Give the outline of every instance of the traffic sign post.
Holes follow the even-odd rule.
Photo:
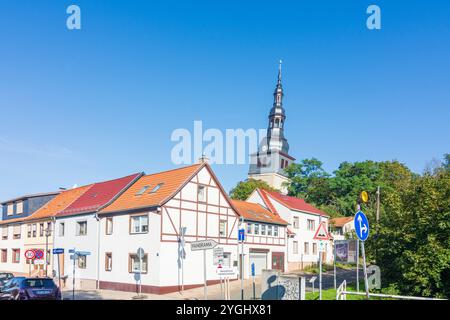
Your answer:
[[[251,265],[251,272],[253,280],[253,299],[256,300],[256,296],[255,281],[255,264],[254,261]]]
[[[319,226],[315,234],[313,239],[318,240],[320,240],[320,242],[329,240],[329,235],[326,227],[326,223],[321,221],[321,216],[319,216]],[[319,249],[319,300],[322,300],[322,253]]]
[[[136,254],[139,260],[139,287],[138,298],[141,298],[142,288],[142,262],[145,255],[144,249],[140,247],[139,247]]]
[[[204,240],[192,242],[191,245],[191,249],[192,251],[196,251],[203,250],[204,274],[204,299],[207,300],[207,291],[206,260],[206,250],[212,249],[218,245],[216,241],[208,239],[209,240]]]
[[[64,253],[64,249],[62,248],[54,248],[53,251],[53,255],[57,255],[58,274],[58,278],[59,288],[61,291],[61,279],[60,266],[60,262],[59,255]],[[61,293],[61,300],[63,300],[63,296]]]
[[[370,229],[368,220],[364,213],[360,210],[355,214],[354,221],[355,232],[358,238],[361,242],[361,249],[363,260],[363,269],[364,273],[365,283],[366,298],[369,299],[369,292],[367,272],[366,259],[365,254],[364,241],[368,239]]]
[[[31,266],[32,262],[35,257],[35,255],[34,250],[28,249],[30,250],[26,250],[24,255],[28,262],[29,266],[29,277],[31,277]]]
[[[244,219],[241,215],[240,222],[240,223],[238,231],[238,242],[241,242],[241,255],[239,260],[240,262],[240,268],[241,288],[241,300],[244,300],[244,289],[243,285],[244,269],[243,265],[244,263],[244,250],[245,232]],[[238,247],[239,249],[239,244]]]

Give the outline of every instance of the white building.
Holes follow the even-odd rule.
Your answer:
[[[330,227],[332,236],[334,240],[344,240],[350,234],[355,230],[354,227],[354,217],[352,216],[350,217],[341,217],[330,219]]]
[[[302,199],[260,189],[256,189],[249,197],[247,201],[260,204],[289,223],[288,232],[287,253],[288,269],[289,271],[302,269],[307,266],[318,263],[319,259],[319,241],[313,239],[316,232],[321,222],[325,222],[327,231],[329,216],[307,203]],[[333,259],[331,240],[325,242],[325,251],[322,257],[323,262],[330,263]]]

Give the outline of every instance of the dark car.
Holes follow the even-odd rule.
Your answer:
[[[0,291],[6,283],[15,276],[11,273],[7,272],[0,272]]]
[[[61,300],[61,292],[52,279],[48,278],[31,278],[17,277],[12,279],[11,279],[7,286],[5,285],[0,294],[0,299],[5,300]]]

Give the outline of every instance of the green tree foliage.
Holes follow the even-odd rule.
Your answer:
[[[414,174],[403,164],[396,161],[375,162],[369,161],[350,163],[344,161],[332,175],[325,172],[320,161],[316,159],[306,159],[297,164],[293,164],[285,170],[292,181],[288,186],[289,194],[303,198],[333,216],[350,216],[355,214],[357,201],[361,191],[366,190],[369,194],[369,202],[362,205],[362,210],[367,214],[372,228],[371,235],[366,242],[366,249],[368,261],[374,262],[381,267],[383,287],[395,288],[402,294],[410,295],[450,297],[450,155],[446,154],[443,161],[421,175]],[[376,224],[376,192],[378,185],[381,189],[380,204],[380,223]]]
[[[278,190],[273,188],[263,181],[254,179],[247,179],[249,180],[239,182],[236,186],[236,187],[231,190],[230,195],[231,198],[237,200],[246,200],[251,194],[254,190],[258,188],[270,191],[280,191]]]

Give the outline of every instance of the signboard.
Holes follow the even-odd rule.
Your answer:
[[[34,251],[29,249],[30,250],[26,250],[24,256],[25,254],[25,258],[27,259],[30,259],[31,260],[35,258],[35,253]]]
[[[358,238],[362,241],[368,240],[367,239],[369,235],[369,223],[367,218],[363,212],[362,211],[358,211],[355,215],[354,222],[355,231]]]
[[[348,240],[334,240],[335,258],[336,262],[345,264],[348,263],[356,263],[356,240],[352,239]]]
[[[217,247],[213,249],[213,264],[216,265],[223,265],[224,259],[224,249],[221,247]]]
[[[46,262],[42,259],[36,260],[37,259],[33,260],[33,264],[36,265],[44,265],[45,263]]]
[[[40,249],[36,249],[35,251],[34,249],[35,259],[39,260],[44,258],[44,251]]]
[[[69,253],[75,253],[75,249],[69,249]]]
[[[326,252],[326,245],[325,241],[321,241],[323,240],[319,241],[318,250],[320,252]]]
[[[255,277],[255,265],[254,261],[251,265],[251,273],[252,277]]]
[[[79,256],[86,256],[91,255],[91,252],[85,251],[76,251],[75,254]]]
[[[62,254],[64,253],[64,249],[62,248],[54,248],[53,250],[53,254],[59,255],[57,254]]]
[[[245,229],[239,229],[238,237],[238,241],[245,241]]]
[[[237,276],[237,270],[235,268],[231,268],[227,267],[228,268],[218,268],[216,271],[219,276],[230,277],[231,277]]]
[[[191,243],[191,250],[194,251],[203,250],[207,250],[212,249],[218,245],[218,243],[213,240],[202,240],[200,241],[196,241]]]
[[[315,234],[313,239],[318,240],[328,240],[330,239],[326,228],[326,224],[325,222],[321,222]]]

